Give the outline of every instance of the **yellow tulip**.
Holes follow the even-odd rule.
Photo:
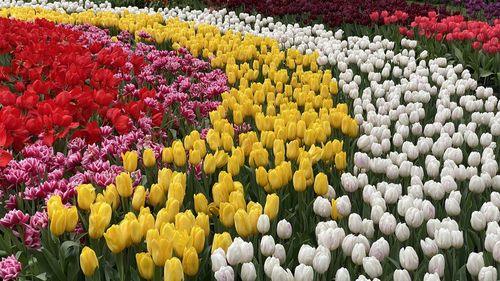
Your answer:
[[[211,150],[214,151],[218,150],[221,145],[221,139],[219,134],[220,133],[212,129],[208,129],[210,130],[207,133],[206,140]]]
[[[237,191],[232,191],[229,196],[229,203],[231,203],[234,207],[236,210],[241,209],[245,209],[246,205],[246,203],[243,192]]]
[[[50,230],[55,236],[59,236],[65,232],[66,226],[66,222],[67,212],[66,208],[61,208],[53,212],[52,219],[50,222]]]
[[[110,224],[112,214],[112,210],[111,206],[107,203],[103,202],[104,203],[96,203],[91,206],[91,210],[89,218],[89,236],[94,239],[98,239],[102,237],[106,228]]]
[[[189,240],[189,233],[185,231],[182,231],[178,230],[174,232],[172,242],[173,240],[173,246],[175,253],[178,257],[182,258],[184,251],[184,249],[188,246]]]
[[[143,154],[143,158],[144,166],[148,168],[151,167],[153,167],[156,163],[156,158],[154,153],[152,149],[148,148],[144,150]]]
[[[208,201],[204,194],[202,193],[198,193],[194,195],[194,207],[196,212],[199,213],[201,212],[206,213],[208,212]]]
[[[213,240],[211,251],[211,253],[212,253],[219,248],[220,248],[225,251],[226,253],[228,248],[232,243],[232,239],[229,233],[228,232],[224,232],[222,233],[215,233]]]
[[[253,235],[257,234],[257,223],[259,218],[262,213],[262,208],[260,205],[260,209],[258,208],[252,208],[247,211],[248,213],[248,221],[250,228],[250,233]]]
[[[229,158],[228,154],[223,151],[224,150],[218,150],[220,151],[216,151],[214,155],[216,163],[216,167],[219,168],[221,168],[227,164]]]
[[[263,187],[267,185],[268,183],[268,174],[265,168],[261,166],[255,170],[256,177],[256,181],[259,186]]]
[[[199,254],[204,250],[205,242],[205,232],[202,228],[198,226],[195,226],[191,229],[190,234],[191,244],[196,250]]]
[[[173,245],[172,241],[167,240],[169,239],[163,238],[158,238],[153,240],[152,241],[151,248],[152,254],[152,258],[156,266],[164,266],[166,261],[170,258],[172,257]]]
[[[205,236],[208,236],[210,233],[209,217],[207,214],[203,213],[199,212],[201,213],[198,213],[196,219],[195,224],[204,230]]]
[[[277,194],[274,193],[272,194],[267,195],[266,199],[266,203],[264,208],[264,212],[271,220],[275,218],[277,216],[279,209],[279,198]]]
[[[303,192],[305,191],[307,186],[306,183],[306,179],[304,171],[299,169],[300,170],[295,171],[294,175],[293,176],[293,182],[294,190],[298,192]]]
[[[331,204],[332,202],[331,217],[333,220],[337,220],[342,219],[342,215],[338,213],[336,206],[336,200],[334,199],[332,199]]]
[[[240,162],[238,158],[234,156],[231,156],[229,159],[227,166],[227,171],[233,176],[235,176],[239,174],[240,172]]]
[[[316,175],[314,185],[314,190],[317,195],[321,196],[327,193],[328,191],[328,180],[327,175],[321,172]]]
[[[65,230],[66,232],[70,232],[74,231],[78,222],[78,212],[76,206],[72,206],[71,208],[65,210],[67,211],[66,218],[66,225]]]
[[[148,230],[146,235],[146,239],[145,239],[148,252],[151,254],[152,254],[152,242],[160,237],[160,233],[158,229],[154,228],[149,230]]]
[[[162,168],[158,173],[158,186],[159,184],[162,188],[164,192],[167,192],[169,187],[170,181],[172,177],[172,172],[171,170],[166,168]]]
[[[91,184],[81,184],[76,188],[77,192],[77,199],[78,205],[81,209],[85,210],[89,210],[90,206],[95,200],[96,196],[95,189]]]
[[[143,207],[145,203],[146,193],[144,186],[137,186],[134,191],[132,201],[132,206],[134,210],[138,211]]]
[[[118,193],[121,197],[129,197],[131,196],[133,191],[132,184],[132,180],[129,174],[124,172],[121,172],[116,178],[116,185]]]
[[[189,247],[184,250],[183,258],[182,260],[183,270],[186,275],[191,276],[195,276],[198,272],[199,268],[199,264],[198,255],[196,249],[193,247]]]
[[[184,279],[183,266],[181,262],[177,257],[173,257],[165,262],[164,271],[164,281],[183,281]]]
[[[126,246],[126,238],[125,238],[121,228],[119,225],[114,225],[109,228],[108,228],[104,234],[105,239],[107,245],[111,252],[116,254],[121,252]]]
[[[165,199],[165,195],[164,191],[160,185],[158,184],[152,184],[149,194],[149,203],[154,207],[158,206],[158,205],[163,203]]]
[[[175,219],[175,225],[178,230],[185,230],[186,232],[190,232],[192,227],[195,225],[195,218],[191,211],[191,210],[184,211],[186,212],[176,214]]]
[[[173,159],[174,159],[173,155],[173,151],[172,147],[164,147],[162,151],[162,162],[168,164],[173,163]]]
[[[160,210],[157,215],[155,225],[156,230],[157,228],[159,231],[164,223],[169,223],[174,221],[176,215],[179,213],[180,205],[178,201],[174,199],[169,199],[168,201],[167,199],[166,207],[161,209]]]
[[[268,181],[270,185],[273,190],[276,190],[282,187],[282,183],[281,177],[282,179],[279,169],[270,169],[268,173]]]
[[[220,205],[220,209],[219,218],[222,224],[226,227],[233,227],[234,225],[234,219],[235,209],[233,205],[229,203],[223,202]]]
[[[137,168],[138,156],[136,151],[127,151],[126,153],[121,155],[124,169],[129,172],[133,172],[137,170]]]
[[[62,200],[60,196],[58,195],[54,195],[50,197],[47,203],[47,207],[48,217],[50,219],[52,219],[52,216],[55,212],[56,211],[62,208],[64,208],[64,205],[62,204]]]
[[[197,150],[190,150],[189,153],[189,163],[192,165],[198,165],[201,161],[201,155],[199,151]]]
[[[142,228],[141,225],[137,219],[130,221],[128,228],[129,230],[129,234],[131,239],[134,244],[138,244],[138,243],[142,242],[143,234]]]
[[[287,159],[292,160],[298,159],[297,158],[299,154],[299,142],[298,140],[294,140],[286,144],[286,155]]]
[[[170,185],[167,199],[176,199],[181,205],[182,203],[186,192],[185,187],[184,185],[178,182],[175,182]]]
[[[201,139],[199,139],[194,142],[193,147],[194,149],[200,152],[200,156],[201,158],[205,157],[206,153],[206,147],[205,140]]]
[[[252,228],[250,224],[250,221],[248,213],[243,209],[239,209],[235,214],[234,217],[234,221],[236,230],[239,236],[243,237],[247,237],[251,234]]]
[[[342,151],[342,152],[337,153],[335,157],[335,166],[337,170],[341,171],[346,169],[346,152]]]
[[[155,220],[154,216],[150,213],[149,212],[149,208],[144,208],[140,211],[147,209],[148,211],[148,213],[143,214],[141,213],[138,218],[139,222],[141,226],[141,230],[144,236],[146,235],[148,230],[151,229],[155,228]]]
[[[111,184],[107,186],[105,191],[104,192],[104,197],[106,202],[110,205],[113,210],[116,210],[117,208],[120,204],[120,196],[116,187],[114,184]]]
[[[97,268],[98,268],[99,264],[97,257],[94,251],[90,248],[86,246],[82,249],[82,251],[80,255],[80,266],[84,275],[88,277],[92,276]]]
[[[141,253],[136,253],[136,262],[140,277],[147,280],[151,280],[153,278],[154,274],[155,266],[152,259],[151,255],[148,253],[143,253],[145,252]]]
[[[216,160],[213,154],[207,154],[205,157],[203,165],[203,169],[205,174],[211,174],[215,172],[216,166]]]
[[[186,163],[186,153],[182,142],[178,141],[173,144],[173,152],[174,164],[178,167],[183,167]]]

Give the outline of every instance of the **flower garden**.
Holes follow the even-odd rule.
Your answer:
[[[498,2],[483,0],[430,1],[204,0],[117,3],[84,1],[0,0],[0,280],[108,281],[113,280],[321,281],[374,280],[466,280],[495,281],[500,279],[500,61],[500,23]]]

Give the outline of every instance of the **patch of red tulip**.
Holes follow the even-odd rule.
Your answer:
[[[370,19],[371,19],[374,23],[387,25],[401,22],[405,22],[408,18],[408,13],[398,10],[397,9],[394,13],[390,13],[386,10],[385,10],[381,12],[375,11],[369,14]]]
[[[486,22],[474,20],[467,20],[461,15],[451,16],[441,19],[439,19],[436,13],[430,13],[426,16],[418,17],[411,23],[411,27],[420,35],[429,38],[434,38],[439,41],[443,40],[450,41],[469,41],[474,49],[481,49],[486,52],[492,54],[500,52],[500,20],[498,19],[494,20],[493,25]],[[402,35],[413,35],[413,30],[405,28],[399,28]]]

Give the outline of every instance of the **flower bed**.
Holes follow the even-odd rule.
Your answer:
[[[180,125],[176,134],[163,138],[166,129],[154,126],[154,115],[141,114],[128,133],[118,135],[112,123],[100,124],[101,142],[86,144],[80,137],[66,142],[67,149],[59,153],[41,140],[25,146],[16,159],[8,162],[1,179],[5,213],[0,222],[5,234],[0,239],[0,248],[6,252],[2,279],[45,275],[51,280],[111,279],[116,280],[180,280],[184,278],[226,280],[442,280],[496,280],[500,254],[499,230],[500,212],[498,163],[500,127],[500,104],[492,89],[480,86],[465,66],[452,64],[444,57],[437,58],[413,40],[391,41],[381,36],[343,36],[342,30],[333,32],[321,27],[281,27],[261,31],[254,25],[227,25],[224,33],[217,27],[205,23],[234,14],[216,10],[203,15],[196,11],[173,9],[157,14],[129,13],[120,8],[98,12],[66,13],[13,7],[0,13],[25,19],[46,18],[59,23],[87,23],[122,30],[121,36],[113,37],[92,26],[63,26],[84,33],[79,39],[85,49],[99,42],[106,51],[118,47],[146,58],[143,71],[118,74],[116,78],[126,80],[122,96],[134,95],[141,86],[155,87],[155,94],[181,91],[194,76],[169,79],[178,68],[197,69],[195,56],[209,61],[199,65],[221,69],[226,77],[203,80],[200,90],[204,100],[214,98],[209,89],[224,89],[219,103],[213,104],[195,126],[199,131]],[[184,20],[200,19],[198,24],[170,18],[180,11]],[[153,46],[171,48],[177,52],[154,51]],[[235,32],[240,28],[257,34]],[[156,86],[156,80],[172,86]],[[190,60],[177,62],[177,56]],[[126,30],[132,37],[123,38]]]

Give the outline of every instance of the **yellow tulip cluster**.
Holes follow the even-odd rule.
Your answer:
[[[66,232],[70,232],[74,231],[78,222],[78,212],[75,206],[68,208],[62,204],[61,196],[52,196],[47,203],[47,207],[48,217],[50,221],[50,230],[55,236],[59,236]]]

